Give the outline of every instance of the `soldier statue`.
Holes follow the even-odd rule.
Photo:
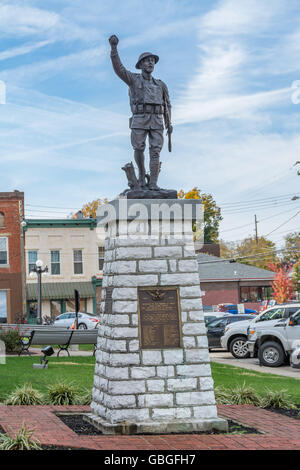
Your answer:
[[[138,168],[138,177],[135,188],[142,190],[150,190],[159,191],[160,189],[157,185],[158,176],[160,171],[160,154],[163,144],[164,121],[169,139],[169,151],[171,151],[171,134],[173,130],[171,123],[171,106],[167,86],[160,80],[153,78],[152,74],[155,65],[159,59],[157,55],[147,52],[140,55],[136,65],[136,69],[141,69],[142,73],[133,73],[127,70],[123,65],[120,59],[117,48],[119,40],[114,34],[109,39],[111,47],[111,60],[115,73],[128,85],[132,115],[129,121],[129,126],[131,130],[131,141],[134,151],[134,158]],[[150,174],[146,176],[144,155],[147,135],[149,139],[150,169]],[[125,170],[131,165],[127,164]],[[131,163],[132,170],[134,171]]]

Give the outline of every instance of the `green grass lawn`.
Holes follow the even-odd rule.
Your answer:
[[[80,388],[84,388],[91,389],[93,384],[95,358],[93,356],[83,357],[49,357],[49,368],[45,370],[33,369],[33,363],[39,363],[39,357],[7,357],[6,365],[0,365],[0,401],[4,400],[7,394],[17,387],[26,383],[31,383],[33,387],[45,393],[48,385],[62,380],[74,383]],[[266,388],[276,391],[286,389],[295,403],[300,404],[300,380],[271,374],[261,373],[250,370],[215,363],[211,363],[215,386],[222,386],[228,388],[240,385],[244,382],[254,388],[262,397]]]
[[[40,357],[6,357],[6,365],[0,365],[0,401],[4,400],[5,396],[17,387],[27,383],[31,383],[33,387],[45,393],[48,385],[61,381],[71,382],[83,389],[92,389],[94,372],[95,359],[93,356],[83,357],[59,357],[53,356],[49,358],[48,369],[33,369],[33,364],[40,361]]]

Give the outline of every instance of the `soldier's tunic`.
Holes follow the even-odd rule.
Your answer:
[[[134,150],[145,151],[145,143],[147,135],[149,136],[150,158],[158,158],[163,145],[163,136],[164,124],[163,120],[164,106],[165,102],[169,109],[169,114],[171,108],[167,86],[160,80],[155,79],[151,77],[150,80],[145,79],[141,73],[133,73],[127,70],[123,65],[120,59],[116,48],[111,51],[111,60],[115,72],[129,87],[129,93],[132,116],[129,120],[129,126],[131,130],[131,142]]]

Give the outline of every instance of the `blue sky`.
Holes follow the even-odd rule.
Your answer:
[[[129,109],[127,86],[113,73],[109,55],[108,37],[114,33],[120,37],[119,50],[124,63],[132,72],[140,52],[151,51],[161,56],[153,75],[167,83],[173,107],[173,152],[169,154],[165,145],[161,155],[163,164],[159,184],[163,187],[188,190],[195,186],[212,194],[222,209],[224,219],[221,225],[221,237],[227,240],[237,240],[254,233],[254,213],[259,218],[258,230],[260,235],[268,235],[279,244],[286,233],[300,229],[300,200],[290,201],[294,194],[300,196],[299,177],[293,164],[300,159],[300,104],[293,103],[292,96],[299,97],[291,85],[300,78],[300,6],[298,0],[219,0],[153,0],[99,1],[67,0],[12,0],[0,2],[0,78],[6,85],[6,104],[0,104],[1,191],[24,190],[27,217],[62,217],[81,208],[84,203],[99,197],[113,198],[126,188],[126,178],[120,167],[133,159],[128,125]]]

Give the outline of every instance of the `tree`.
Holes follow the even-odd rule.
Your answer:
[[[283,265],[280,263],[276,263],[272,262],[274,263],[269,263],[268,268],[276,273],[275,278],[271,285],[273,289],[273,298],[280,304],[289,301],[294,290],[293,280],[289,276],[291,269],[291,265]]]
[[[293,273],[292,280],[294,288],[294,290],[300,293],[300,261],[293,266]]]
[[[221,209],[217,205],[211,194],[205,193],[201,193],[201,189],[196,187],[185,193],[182,189],[178,193],[178,199],[194,199],[201,200],[204,210],[204,243],[218,243],[219,231],[219,224],[222,219],[221,213]]]
[[[87,203],[83,206],[81,210],[84,217],[91,217],[96,218],[97,215],[96,214],[98,207],[99,207],[108,202],[107,198],[104,198],[103,200],[99,198]]]
[[[221,251],[221,257],[228,258],[242,258],[237,260],[245,264],[258,267],[259,268],[268,269],[267,267],[268,263],[277,261],[276,248],[275,243],[263,237],[258,237],[258,240],[254,237],[247,237],[239,243],[237,242],[226,242],[222,241],[220,245]]]
[[[300,232],[294,232],[287,234],[285,237],[285,247],[284,258],[283,258],[285,262],[292,264],[294,264],[300,261]]]

